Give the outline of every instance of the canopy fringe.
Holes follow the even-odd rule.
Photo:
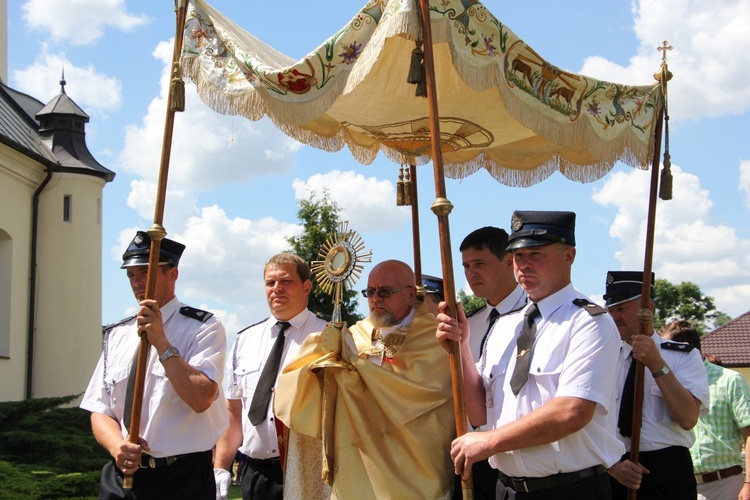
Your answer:
[[[282,67],[272,66],[274,62],[290,62],[283,54],[269,50],[264,61],[255,60],[238,47],[230,47],[236,64],[245,70],[246,80],[236,83],[237,91],[227,91],[210,81],[209,74],[216,69],[214,62],[189,54],[182,59],[182,75],[195,83],[200,98],[214,111],[224,114],[239,115],[255,121],[266,115],[284,133],[305,144],[331,152],[338,151],[347,146],[358,163],[371,164],[380,152],[396,163],[410,162],[420,165],[430,161],[429,155],[415,156],[384,145],[373,138],[371,143],[362,144],[363,135],[355,137],[345,128],[326,114],[340,95],[349,93],[365,80],[378,62],[389,39],[397,36],[413,41],[420,40],[420,21],[415,9],[406,7],[400,2],[388,2],[378,24],[357,26],[359,30],[373,30],[355,62],[319,86],[315,96],[296,94],[278,95],[264,88],[258,78],[274,81],[294,71],[312,73],[318,78],[325,78],[325,65],[313,68],[316,52],[299,61]],[[433,12],[433,39],[436,44],[448,44],[451,60],[460,78],[477,92],[496,88],[510,116],[539,137],[551,143],[547,158],[503,160],[482,151],[468,161],[452,164],[446,161],[446,172],[449,177],[460,178],[483,168],[501,183],[511,186],[527,186],[544,179],[556,170],[574,181],[589,182],[602,178],[618,160],[634,168],[649,169],[654,143],[654,134],[649,130],[639,130],[642,139],[632,130],[626,130],[607,141],[595,133],[589,110],[580,110],[567,121],[550,111],[548,115],[531,105],[537,99],[510,86],[502,61],[503,55],[481,58],[482,66],[467,58],[471,54],[463,40],[456,40],[451,18],[437,19]],[[665,104],[661,88],[655,88],[646,104],[657,111]],[[579,159],[567,158],[555,153],[555,145],[581,153]],[[216,22],[227,22],[212,10],[201,0],[194,0],[212,18],[216,14]],[[481,4],[476,4],[475,16],[492,16]],[[518,40],[513,50],[522,51],[527,46]],[[266,46],[247,34],[242,40],[250,39],[257,46]],[[343,29],[325,43],[334,44]],[[358,16],[351,24],[368,16]]]

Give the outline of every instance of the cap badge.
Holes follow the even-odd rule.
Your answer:
[[[523,225],[523,221],[515,212],[512,217],[511,223],[511,227],[513,231],[517,231],[521,229]]]
[[[610,273],[608,273],[607,276],[606,280],[606,284],[609,285],[613,284],[615,280],[613,275]]]
[[[140,245],[143,241],[143,236],[142,238],[141,234],[136,234],[133,241],[138,245]]]

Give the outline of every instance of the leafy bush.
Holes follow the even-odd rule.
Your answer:
[[[89,413],[78,408],[60,408],[78,397],[74,395],[58,398],[42,398],[0,403],[0,500],[96,498],[99,484],[100,469],[109,458],[108,453],[99,446],[91,431]]]

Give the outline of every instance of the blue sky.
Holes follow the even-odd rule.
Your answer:
[[[541,0],[532,4],[487,0],[487,8],[547,60],[564,69],[619,83],[650,84],[661,60],[657,48],[665,39],[675,48],[667,55],[674,77],[669,88],[671,154],[675,178],[674,200],[658,204],[654,271],[672,282],[693,281],[716,300],[718,308],[734,317],[750,309],[750,115],[750,3],[743,0],[643,0],[631,2],[565,2]],[[266,119],[256,122],[216,114],[203,105],[189,84],[186,112],[177,116],[164,224],[170,236],[187,244],[178,285],[180,300],[218,313],[230,334],[267,316],[262,283],[262,266],[272,254],[287,248],[285,238],[301,231],[296,216],[298,200],[327,187],[353,229],[360,233],[376,262],[395,257],[412,263],[410,211],[394,204],[398,167],[380,155],[372,165],[358,165],[346,149],[334,154],[316,150],[287,138]],[[104,190],[103,323],[115,321],[132,312],[135,305],[119,260],[134,231],[151,226],[165,112],[167,64],[171,57],[174,20],[173,1],[77,0],[11,1],[8,7],[8,78],[10,86],[47,102],[59,92],[60,73],[64,66],[67,93],[88,113],[87,142],[95,157],[118,175]],[[457,249],[462,237],[475,228],[491,224],[507,229],[513,209],[576,211],[578,252],[572,280],[578,289],[596,299],[602,295],[607,270],[642,269],[649,173],[618,164],[609,175],[591,184],[574,183],[558,173],[531,188],[506,188],[483,171],[459,181],[447,180],[447,195],[455,207],[450,219],[457,289],[466,286]],[[348,21],[365,3],[328,0],[323,11],[320,2],[258,2],[215,0],[211,4],[255,36],[296,60],[305,56]],[[423,272],[441,274],[436,219],[428,209],[435,197],[431,165],[418,168]],[[370,265],[356,288],[363,288]]]

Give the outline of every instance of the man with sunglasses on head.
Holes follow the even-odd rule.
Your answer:
[[[455,430],[450,373],[448,359],[435,337],[437,322],[425,303],[417,301],[413,270],[403,261],[389,260],[376,265],[369,275],[367,287],[362,293],[368,299],[369,316],[348,328],[331,322],[322,333],[310,335],[302,345],[299,357],[288,365],[280,377],[275,403],[276,414],[293,432],[322,439],[327,458],[323,471],[332,486],[332,498],[407,498],[440,499],[449,497],[454,481],[453,467],[448,452]],[[329,403],[329,412],[321,411],[322,403]],[[337,363],[337,367],[320,369],[321,363],[330,366]],[[322,427],[331,431],[323,434]],[[319,448],[310,451],[320,454]]]

